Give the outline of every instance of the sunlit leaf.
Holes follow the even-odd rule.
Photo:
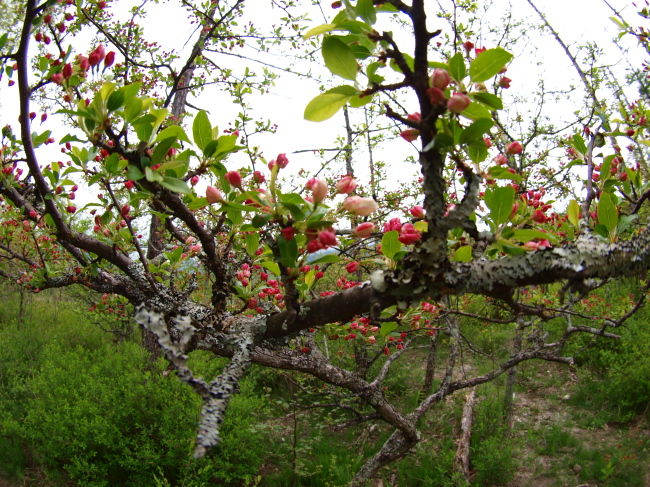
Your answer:
[[[195,144],[202,150],[209,142],[213,140],[212,135],[212,128],[207,114],[205,110],[202,110],[197,113],[193,122],[192,131]]]
[[[399,232],[393,230],[385,233],[382,238],[381,247],[382,254],[388,258],[393,259],[396,254],[401,251],[403,245],[399,241]]]
[[[327,68],[334,74],[346,79],[354,81],[356,78],[358,70],[356,57],[348,45],[343,42],[336,36],[328,36],[323,39],[322,48],[322,54]]]
[[[470,63],[470,76],[473,83],[479,83],[487,80],[499,73],[504,66],[513,58],[512,54],[501,48],[496,48],[492,49],[488,49],[478,54],[476,58]]]
[[[472,259],[472,247],[469,245],[463,246],[457,249],[454,254],[453,260],[457,262],[470,262]]]
[[[323,24],[309,30],[303,35],[303,39],[305,40],[311,37],[323,34],[329,32],[333,31],[337,26],[336,24]]]
[[[334,88],[318,96],[311,100],[305,109],[304,114],[304,118],[309,121],[318,122],[326,120],[330,118],[340,110],[351,98],[357,94],[357,90],[351,86],[346,85]]]

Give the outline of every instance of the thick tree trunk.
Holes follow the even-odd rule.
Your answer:
[[[454,461],[454,470],[459,473],[468,481],[470,480],[469,475],[470,452],[471,436],[474,409],[476,398],[476,390],[474,389],[466,397],[461,423],[461,434],[458,443],[457,450]]]

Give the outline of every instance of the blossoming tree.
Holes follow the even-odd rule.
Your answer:
[[[640,215],[650,192],[642,151],[624,157],[618,144],[645,140],[647,123],[638,105],[625,114],[610,113],[594,94],[592,100],[602,119],[596,128],[576,131],[563,141],[571,157],[570,164],[554,168],[532,154],[532,142],[513,139],[499,117],[504,104],[500,93],[513,82],[504,74],[513,57],[504,47],[476,48],[462,30],[435,46],[440,33],[428,31],[424,0],[335,2],[332,19],[305,32],[302,17],[283,17],[292,43],[299,37],[318,47],[328,71],[347,82],[317,95],[304,109],[307,121],[325,121],[346,106],[352,110],[382,101],[384,115],[402,126],[401,138],[419,145],[420,190],[409,208],[387,211],[381,196],[372,199],[352,175],[341,175],[330,184],[317,177],[304,178],[302,191],[287,191],[279,182],[291,158],[281,153],[262,168],[233,168],[228,157],[236,151],[249,151],[244,134],[234,129],[220,133],[208,116],[209,100],[187,102],[207,83],[226,82],[228,69],[211,61],[211,53],[236,50],[252,38],[263,45],[283,40],[263,36],[254,29],[239,31],[235,19],[244,14],[244,1],[185,4],[199,27],[190,55],[182,61],[146,42],[138,23],[112,20],[107,2],[28,1],[18,37],[0,36],[4,80],[19,89],[20,124],[2,128],[2,276],[37,292],[53,287],[85,286],[106,296],[119,296],[135,306],[135,319],[160,348],[179,376],[204,399],[194,456],[200,457],[219,442],[219,428],[231,397],[251,363],[303,372],[361,398],[365,409],[356,412],[350,424],[383,420],[395,432],[355,475],[356,484],[372,478],[381,467],[404,456],[419,440],[418,421],[451,393],[493,380],[525,360],[538,359],[573,364],[564,347],[577,334],[615,337],[615,330],[644,302],[644,294],[621,316],[598,317],[590,326],[572,324],[576,304],[607,280],[646,271],[650,264],[650,232]],[[453,372],[465,342],[458,315],[512,325],[520,340],[509,358],[484,374],[464,379]],[[416,343],[431,343],[422,397],[411,411],[398,411],[381,387],[395,361],[407,358]],[[198,378],[187,365],[187,353],[203,349],[232,358],[220,377]],[[502,319],[473,314],[449,297],[477,295],[507,311]],[[323,345],[341,338],[353,344],[357,363],[349,368],[333,363]],[[411,27],[413,48],[408,54],[389,31],[381,31],[383,19],[396,16]],[[63,139],[54,142],[49,131],[38,133],[36,123],[55,116],[72,129]],[[433,388],[436,346],[443,341],[450,350],[438,387]],[[528,287],[559,282],[557,301],[535,299]],[[548,187],[581,177],[579,182],[554,205]],[[549,338],[543,323],[552,317],[565,317],[563,333]],[[97,34],[97,42],[86,51],[72,40],[88,28]],[[409,92],[415,104],[404,111],[395,99]],[[74,199],[81,182],[98,194]],[[61,143],[61,161],[54,161],[46,148]],[[37,118],[33,104],[54,107]],[[225,85],[233,97],[241,96],[241,86]]]

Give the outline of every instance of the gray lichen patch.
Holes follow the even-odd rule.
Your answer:
[[[218,334],[222,341],[233,350],[233,356],[220,375],[208,384],[204,379],[195,377],[187,365],[187,357],[183,352],[190,342],[196,330],[192,325],[189,316],[176,316],[169,320],[174,332],[171,334],[163,313],[140,305],[136,310],[134,318],[139,324],[155,334],[166,357],[177,371],[179,378],[192,387],[203,398],[203,406],[197,436],[197,442],[194,458],[202,458],[210,448],[218,444],[220,440],[219,429],[224,419],[228,404],[233,395],[239,391],[239,382],[251,364],[251,353],[257,339],[263,335],[266,330],[266,316],[261,316],[234,319],[227,333]],[[175,341],[174,336],[180,338]]]

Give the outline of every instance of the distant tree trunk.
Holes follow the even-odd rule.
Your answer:
[[[504,420],[507,432],[509,434],[513,426],[514,418],[514,391],[516,380],[518,367],[514,366],[507,371],[507,374],[504,403]],[[523,331],[521,324],[517,327],[514,339],[512,354],[518,354],[521,350],[523,338]]]
[[[469,475],[470,452],[471,436],[474,409],[476,398],[476,389],[474,389],[466,397],[461,423],[461,434],[458,443],[457,450],[454,461],[454,470],[459,473],[468,481],[470,480]]]
[[[24,324],[24,318],[25,308],[24,303],[25,295],[25,291],[24,287],[20,286],[20,292],[19,307],[17,319],[18,328],[20,329]]]
[[[423,386],[421,390],[421,396],[424,397],[428,396],[431,392],[433,384],[436,364],[437,352],[437,347],[438,333],[430,337],[429,351],[428,352],[426,367],[425,377]]]

